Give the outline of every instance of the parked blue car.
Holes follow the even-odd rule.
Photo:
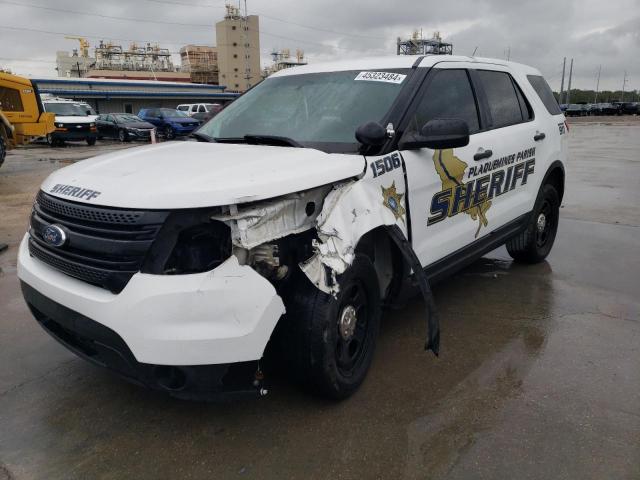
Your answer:
[[[148,109],[141,109],[137,116],[144,121],[152,124],[157,127],[157,131],[167,139],[172,139],[178,136],[183,136],[188,135],[194,131],[199,125],[198,121],[190,117],[186,113],[174,109],[164,108],[152,108]]]

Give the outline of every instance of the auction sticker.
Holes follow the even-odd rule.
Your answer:
[[[354,80],[357,81],[373,81],[390,83],[399,84],[406,78],[407,75],[390,72],[377,72],[366,71],[358,73]]]

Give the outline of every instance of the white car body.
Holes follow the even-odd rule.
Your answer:
[[[77,206],[133,210],[172,210],[222,207],[214,219],[230,226],[234,253],[212,271],[181,275],[161,275],[136,272],[118,294],[64,273],[29,252],[30,233],[26,234],[19,250],[18,272],[22,282],[48,300],[101,324],[122,338],[138,362],[155,365],[186,366],[234,363],[261,359],[274,329],[286,307],[270,280],[253,269],[246,253],[280,238],[311,230],[317,232],[312,255],[298,266],[321,291],[335,295],[340,289],[340,277],[349,267],[360,239],[377,228],[397,228],[408,241],[421,264],[438,276],[447,260],[472,244],[486,251],[495,232],[506,232],[514,222],[530,214],[542,184],[549,175],[559,175],[566,157],[564,116],[550,114],[526,76],[541,74],[531,67],[498,60],[451,56],[393,57],[343,60],[282,70],[267,79],[324,72],[356,71],[367,72],[408,68],[427,76],[429,71],[453,69],[486,70],[508,73],[518,85],[533,110],[533,119],[504,128],[488,129],[471,134],[469,144],[450,153],[466,165],[461,173],[466,183],[490,176],[479,184],[480,192],[495,171],[510,172],[503,194],[497,194],[474,215],[462,211],[434,222],[445,185],[435,166],[439,150],[395,150],[374,155],[327,153],[311,148],[215,143],[174,142],[138,147],[98,156],[57,171],[42,183],[41,193]],[[381,288],[390,285],[392,273],[381,267],[378,273]],[[474,154],[493,148],[492,159],[473,161]],[[311,201],[317,207],[312,214],[304,211]],[[546,133],[546,142],[533,139],[542,132]],[[495,168],[484,166],[498,160]]]

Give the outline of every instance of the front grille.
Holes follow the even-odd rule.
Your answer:
[[[38,195],[32,212],[29,245],[31,255],[65,274],[109,290],[115,293],[120,292],[134,274],[140,271],[146,255],[168,215],[167,211],[154,211],[132,210],[92,206],[60,199],[41,192]],[[43,229],[52,224],[59,225],[67,235],[67,242],[62,247],[54,247],[43,239]]]
[[[88,132],[92,129],[91,128],[89,123],[65,123],[63,128],[67,128],[69,132]]]

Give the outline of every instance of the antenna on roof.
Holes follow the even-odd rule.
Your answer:
[[[474,57],[478,49],[478,47],[477,45],[474,49],[473,53],[472,53],[471,57]]]

